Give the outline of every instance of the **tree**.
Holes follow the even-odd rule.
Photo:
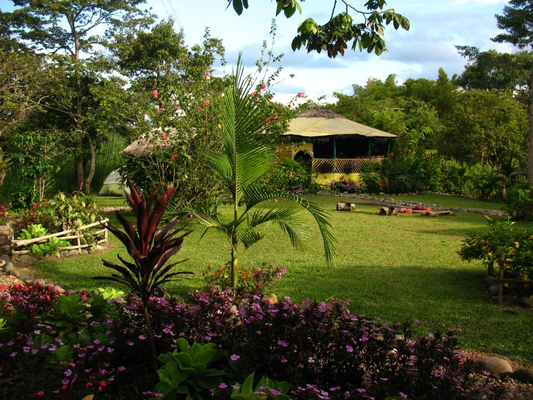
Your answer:
[[[268,115],[263,107],[257,107],[258,95],[252,95],[255,89],[255,81],[249,76],[243,76],[244,68],[239,58],[235,74],[229,87],[225,90],[219,128],[223,147],[223,153],[207,151],[207,163],[227,191],[232,205],[232,214],[227,220],[218,210],[216,205],[208,208],[198,208],[193,212],[199,222],[207,228],[221,232],[226,236],[231,248],[231,281],[234,288],[238,287],[240,247],[248,248],[262,239],[265,234],[259,230],[261,226],[267,223],[277,223],[289,237],[293,245],[297,247],[301,246],[305,227],[300,225],[294,215],[299,210],[294,205],[299,205],[311,213],[318,225],[323,241],[326,259],[329,264],[335,253],[335,240],[331,232],[331,226],[322,210],[319,206],[300,197],[284,192],[271,190],[260,184],[260,180],[273,166],[273,154],[270,148],[262,144],[261,140]],[[277,199],[292,200],[292,204],[277,205]],[[273,207],[264,205],[269,201],[275,201]]]
[[[510,43],[521,49],[529,47],[533,47],[533,3],[529,0],[510,0],[508,4],[504,8],[503,15],[496,15],[497,23],[498,28],[507,32],[502,33],[493,38],[493,41],[502,43],[503,42]],[[533,186],[533,63],[529,64],[529,76],[527,81],[528,91],[528,109],[527,111],[529,123],[528,152],[527,179],[530,186]]]
[[[370,0],[365,3],[366,12],[356,8],[347,1],[343,0],[344,10],[335,15],[337,2],[334,1],[330,19],[322,24],[318,23],[312,18],[308,18],[299,25],[296,35],[292,42],[292,49],[296,50],[304,46],[308,52],[315,51],[319,53],[325,49],[329,58],[334,58],[339,54],[344,55],[345,51],[350,43],[353,51],[366,49],[368,53],[374,52],[378,55],[387,50],[385,41],[383,39],[385,25],[392,24],[397,31],[400,27],[409,31],[410,24],[408,19],[392,9],[383,9],[386,5],[386,0]],[[301,14],[301,7],[298,0],[276,0],[276,16],[283,12],[287,18],[292,17],[298,9]],[[248,8],[248,0],[226,0],[229,6],[232,5],[237,14],[241,15],[244,9]],[[362,17],[362,21],[353,19],[352,14]]]
[[[76,155],[75,166],[78,185],[89,192],[96,159],[96,146],[95,139],[87,125],[87,113],[92,102],[87,96],[96,78],[93,73],[103,66],[98,61],[97,46],[106,45],[108,35],[122,27],[146,23],[152,19],[136,7],[145,0],[65,0],[61,1],[45,0],[37,2],[29,0],[14,0],[15,5],[21,7],[14,10],[9,17],[11,35],[17,35],[23,40],[33,45],[36,51],[48,53],[50,58],[63,67],[70,77],[70,91],[73,95],[71,104],[65,112],[72,122],[71,134],[76,138]],[[89,175],[85,177],[85,150],[89,148]],[[107,28],[106,33],[99,35],[94,32],[103,27]]]
[[[149,194],[162,182],[177,187],[172,206],[179,202],[182,208],[191,202],[205,202],[217,195],[217,184],[201,156],[203,150],[221,148],[218,136],[218,115],[225,83],[224,79],[212,77],[217,56],[223,58],[224,50],[220,40],[211,37],[207,31],[203,43],[189,48],[184,44],[183,34],[173,30],[173,20],[159,22],[148,30],[130,29],[116,36],[111,44],[112,61],[131,84],[130,91],[137,97],[136,104],[141,105],[138,112],[146,117],[146,123],[138,136],[147,142],[151,149],[140,154],[128,154],[124,167],[127,176]]]
[[[512,98],[512,94],[472,89],[457,95],[453,109],[444,119],[445,131],[438,142],[439,153],[469,163],[480,163],[498,167],[509,164],[524,165],[527,157],[523,149],[526,147],[527,127],[527,118],[524,105]]]

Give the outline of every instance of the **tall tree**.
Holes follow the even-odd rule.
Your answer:
[[[368,0],[364,5],[367,10],[362,10],[353,6],[351,1],[342,0],[342,11],[337,13],[337,1],[335,0],[331,9],[330,19],[320,24],[310,17],[299,25],[296,35],[292,42],[292,49],[296,50],[305,47],[308,52],[315,51],[319,53],[324,50],[331,59],[339,54],[343,55],[351,42],[351,50],[361,50],[366,49],[368,53],[374,52],[378,55],[387,50],[385,42],[383,38],[385,26],[391,24],[397,31],[400,27],[409,31],[410,26],[409,20],[394,10],[385,8],[386,0]],[[301,14],[300,3],[306,0],[276,0],[276,16],[282,12],[288,18],[292,17],[298,10]],[[244,9],[248,8],[248,0],[226,0],[228,7],[232,5],[237,14],[241,15]]]
[[[503,42],[510,43],[521,49],[533,48],[533,3],[529,0],[510,0],[508,4],[504,8],[503,15],[496,15],[497,23],[498,28],[506,31],[491,39],[496,42]],[[529,126],[528,149],[528,155],[527,178],[529,185],[533,187],[533,63],[529,65],[528,90],[528,114]]]
[[[87,123],[87,116],[91,103],[87,97],[95,78],[94,73],[102,65],[94,61],[98,58],[98,47],[106,44],[109,33],[122,27],[146,23],[152,19],[137,7],[146,0],[44,0],[40,1],[22,0],[13,0],[16,7],[10,17],[11,29],[13,33],[34,46],[36,50],[47,54],[63,67],[70,76],[70,91],[73,95],[71,104],[66,112],[72,123],[72,134],[76,139],[75,171],[79,187],[89,191],[96,160],[95,142]],[[88,158],[90,163],[89,174],[85,176],[86,149],[88,149]],[[102,27],[106,31],[102,34],[97,33]]]

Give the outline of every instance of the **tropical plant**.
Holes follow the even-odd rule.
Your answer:
[[[239,55],[236,71],[229,86],[225,91],[223,105],[220,115],[220,132],[223,148],[222,154],[211,151],[206,151],[206,161],[229,194],[233,210],[230,218],[226,219],[218,211],[217,206],[193,208],[193,215],[208,229],[214,229],[223,233],[231,246],[231,265],[232,287],[238,287],[240,244],[246,249],[263,238],[264,234],[258,229],[261,225],[272,222],[277,224],[287,233],[294,247],[301,247],[304,229],[293,216],[299,209],[293,205],[299,205],[311,213],[317,223],[323,239],[326,261],[330,263],[335,253],[335,239],[325,213],[319,206],[296,195],[283,191],[267,188],[260,184],[260,179],[271,169],[273,154],[272,149],[261,142],[261,136],[264,130],[266,116],[262,107],[255,107],[257,97],[251,95],[255,87],[255,80],[250,76],[243,76],[244,69]],[[292,200],[293,204],[277,204],[277,198]],[[276,201],[273,207],[262,207],[267,201]]]
[[[215,343],[200,344],[195,342],[190,349],[187,340],[183,338],[178,338],[177,343],[180,349],[165,354],[161,354],[157,359],[165,365],[157,371],[160,381],[156,386],[156,391],[163,394],[163,397],[173,400],[177,398],[184,398],[192,400],[203,400],[201,393],[207,390],[216,388],[222,381],[222,376],[226,375],[226,370],[211,367],[218,360],[223,357],[223,352],[215,347]]]
[[[105,266],[119,272],[108,277],[96,277],[92,279],[115,281],[125,285],[136,295],[140,298],[143,304],[144,316],[152,351],[154,367],[157,370],[157,358],[153,333],[151,326],[148,304],[150,297],[164,284],[174,279],[175,275],[191,273],[182,271],[176,272],[171,272],[173,267],[183,261],[175,262],[165,266],[170,257],[177,253],[181,248],[184,239],[191,231],[175,238],[180,229],[173,230],[180,221],[176,219],[157,231],[169,200],[174,192],[173,186],[167,189],[159,199],[155,201],[159,188],[156,189],[148,199],[141,195],[133,184],[128,180],[130,194],[126,193],[126,197],[136,217],[136,227],[117,211],[116,216],[126,232],[123,232],[110,224],[105,225],[126,247],[133,262],[129,262],[117,254],[117,256],[124,266],[119,265],[109,261],[103,260]]]
[[[231,399],[238,400],[259,400],[268,399],[289,400],[289,396],[286,394],[289,388],[289,384],[284,381],[280,382],[274,381],[267,377],[263,377],[254,388],[253,384],[254,378],[254,372],[246,378],[245,382],[232,392]]]

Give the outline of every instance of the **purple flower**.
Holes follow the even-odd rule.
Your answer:
[[[68,377],[72,375],[72,371],[70,369],[66,369],[68,370],[65,370],[64,375]]]
[[[403,398],[407,399],[409,397],[407,395],[402,392],[399,392],[399,395]]]
[[[230,355],[232,356],[230,357],[232,361],[237,361],[240,357],[239,355],[233,354],[234,355]]]
[[[285,341],[283,340],[279,340],[278,339],[277,344],[283,347],[287,347],[288,345],[289,344]]]
[[[138,337],[140,340],[144,340],[147,338],[143,335],[139,335]]]
[[[126,368],[124,366],[120,366],[116,369],[120,372],[123,372]]]
[[[225,383],[221,383],[219,386],[220,389],[225,389],[229,386]]]
[[[346,349],[348,353],[353,353],[353,347],[349,345],[346,345]]]

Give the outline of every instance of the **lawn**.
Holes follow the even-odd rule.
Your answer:
[[[317,196],[308,198],[319,203],[328,210],[338,243],[338,252],[334,265],[326,266],[317,228],[309,216],[301,214],[309,229],[308,247],[302,251],[294,250],[278,229],[269,226],[266,239],[247,251],[241,259],[242,263],[252,265],[272,261],[287,268],[287,273],[272,290],[278,297],[287,296],[298,302],[311,298],[320,299],[337,298],[350,302],[353,312],[393,322],[399,321],[420,320],[420,332],[427,332],[443,326],[461,328],[461,346],[475,352],[499,355],[533,366],[533,324],[532,311],[510,306],[499,306],[489,302],[480,283],[486,272],[480,263],[465,263],[456,255],[467,232],[487,228],[483,214],[465,213],[435,218],[404,214],[393,217],[379,216],[377,206],[358,205],[355,212],[334,212],[338,198]],[[201,240],[203,228],[190,224],[194,231],[186,240],[182,249],[174,259],[189,259],[176,268],[195,272],[195,276],[185,276],[167,287],[169,293],[184,296],[189,292],[201,289],[204,283],[202,273],[207,266],[220,267],[229,256],[229,248],[218,234],[209,231]],[[102,266],[102,258],[116,262],[117,252],[125,254],[120,243],[113,239],[111,248],[100,254],[37,263],[35,273],[71,289],[97,288],[103,283],[90,280],[92,276],[110,275],[111,271]],[[430,195],[431,201],[416,197],[417,201],[448,207],[456,207],[457,199],[449,196]],[[123,199],[105,199],[106,206],[114,205],[123,206]],[[483,209],[498,209],[501,205],[483,202]],[[465,209],[473,207],[460,202]]]

